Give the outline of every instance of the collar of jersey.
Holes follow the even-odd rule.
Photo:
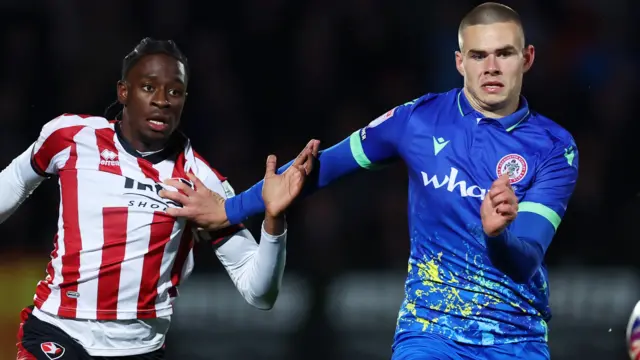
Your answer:
[[[507,133],[512,131],[529,118],[530,114],[528,103],[524,96],[520,96],[520,102],[519,107],[513,114],[497,119],[497,121],[506,129]],[[478,112],[471,106],[462,89],[459,89],[457,96],[457,104],[460,113],[463,117],[472,113],[475,113],[477,117],[481,117],[484,118],[484,116]]]
[[[120,121],[116,122],[114,127],[119,141],[122,146],[127,153],[137,158],[140,158],[148,161],[153,164],[157,164],[175,155],[184,150],[188,141],[185,135],[178,131],[177,130],[170,139],[166,147],[161,151],[144,156],[134,149],[132,145],[126,140],[121,131]]]

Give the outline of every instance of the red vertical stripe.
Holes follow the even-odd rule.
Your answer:
[[[50,289],[49,284],[53,283],[55,277],[55,273],[52,262],[58,257],[58,235],[56,234],[54,238],[54,248],[51,254],[51,259],[48,264],[46,272],[47,276],[45,280],[39,282],[36,289],[36,295],[35,306],[41,307],[43,303],[47,300],[51,292],[51,287]]]
[[[144,257],[142,273],[142,278],[137,307],[138,311],[138,318],[156,318],[155,305],[158,294],[157,288],[160,277],[160,270],[166,244],[170,241],[175,221],[175,219],[161,212],[156,212],[151,223],[150,240],[147,252]]]
[[[159,171],[153,167],[151,163],[148,161],[142,158],[138,158],[137,161],[140,168],[145,176],[146,177],[155,181],[156,182],[161,182],[160,178],[159,177]]]
[[[102,249],[102,260],[98,280],[97,309],[97,320],[116,320],[121,271],[121,267],[125,256],[125,250],[127,238],[127,231],[128,207],[103,208],[103,221],[104,243]]]
[[[190,252],[194,245],[193,238],[192,229],[191,225],[187,223],[183,232],[177,254],[171,272],[171,280],[172,286],[176,287],[180,284],[182,272],[187,259]]]
[[[112,173],[118,175],[122,175],[119,160],[119,154],[114,141],[115,131],[110,128],[103,128],[95,131],[100,159],[99,169],[100,171]]]
[[[73,145],[74,141],[73,139],[78,132],[85,126],[79,125],[77,126],[72,126],[59,129],[51,133],[45,140],[37,152],[33,154],[32,160],[32,164],[34,164],[38,171],[44,173],[48,167],[53,157],[65,149]]]
[[[60,307],[58,311],[58,315],[64,317],[75,318],[77,305],[77,293],[79,276],[80,258],[80,253],[82,249],[82,243],[79,226],[78,203],[78,180],[76,167],[77,155],[76,144],[71,145],[70,156],[65,167],[68,169],[59,172],[63,218],[65,254],[61,256],[62,264],[62,282],[60,283],[61,299]]]
[[[178,155],[174,165],[173,174],[172,172],[172,177],[175,178],[181,177],[186,179],[186,170],[185,172],[186,158],[184,152],[185,151],[181,151]]]
[[[193,234],[191,225],[187,223],[180,240],[180,243],[173,266],[171,270],[171,282],[173,287],[177,287],[180,283],[182,272],[187,259],[190,252],[193,247]],[[184,150],[178,156],[175,163],[172,175],[173,178],[187,178],[185,169],[186,161]],[[175,296],[177,295],[175,289],[171,291]]]

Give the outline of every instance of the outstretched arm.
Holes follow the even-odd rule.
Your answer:
[[[201,228],[195,233],[199,239],[211,240],[217,256],[229,274],[236,287],[248,303],[257,308],[268,310],[273,307],[278,295],[285,266],[287,230],[284,213],[293,200],[300,194],[305,178],[305,171],[302,166],[294,165],[281,175],[276,174],[276,156],[268,156],[265,177],[265,184],[263,188],[263,195],[266,206],[265,217],[262,227],[260,244],[257,243],[249,231],[238,225],[215,231],[211,231]],[[221,178],[212,171],[207,170],[202,182],[193,174],[188,175],[194,184],[195,189],[188,186],[183,182],[169,179],[167,183],[178,191],[171,192],[164,190],[160,194],[182,204],[188,204],[202,197],[223,199],[233,195],[233,190],[226,179]],[[181,209],[170,209],[166,212],[174,216]],[[197,173],[206,171],[201,169]]]
[[[398,157],[400,145],[405,134],[412,104],[408,103],[397,107],[387,112],[373,121],[367,126],[355,132],[339,143],[325,150],[319,152],[317,156],[317,168],[314,174],[310,174],[302,196],[306,196],[359,169],[374,169]],[[261,181],[250,188],[225,202],[225,211],[230,224],[240,223],[250,216],[263,212],[265,208],[261,195],[263,182]],[[316,155],[318,142],[313,140],[306,146]],[[278,169],[278,173],[284,172],[295,160]]]

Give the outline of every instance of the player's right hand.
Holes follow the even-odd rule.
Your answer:
[[[518,210],[518,199],[511,185],[510,181],[509,174],[504,174],[494,182],[482,202],[480,211],[483,229],[486,235],[490,237],[494,237],[500,234],[514,221],[517,216]]]
[[[225,200],[222,196],[210,190],[194,175],[189,172],[188,176],[195,186],[195,190],[182,182],[174,179],[165,180],[165,183],[177,189],[177,191],[160,190],[159,196],[174,201],[183,205],[183,208],[168,208],[166,211],[168,215],[175,217],[183,217],[195,223],[199,228],[210,231],[218,230],[229,226],[230,224],[227,218],[225,207]]]

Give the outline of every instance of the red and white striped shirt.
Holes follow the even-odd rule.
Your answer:
[[[100,117],[62,115],[45,125],[38,140],[0,173],[0,223],[4,222],[45,178],[54,175],[58,175],[61,194],[59,222],[46,278],[37,285],[34,316],[59,328],[77,341],[91,356],[125,356],[143,354],[157,350],[164,343],[171,319],[172,305],[178,286],[193,269],[192,237],[186,221],[167,216],[164,210],[171,206],[181,206],[159,197],[158,192],[164,185],[159,181],[171,177],[185,179],[187,173],[192,172],[211,190],[226,198],[234,195],[229,183],[196,154],[185,137],[178,133],[163,151],[142,156],[119,134],[119,124]],[[259,246],[249,231],[237,225],[214,234],[213,246],[215,253],[244,299],[255,308],[268,309],[272,307],[281,284],[286,258],[286,234],[272,235],[262,229]]]
[[[164,210],[169,206],[176,206],[158,196],[164,178],[187,178],[187,173],[192,172],[214,191],[224,194],[225,180],[205,163],[191,147],[187,138],[179,139],[164,150],[151,156],[142,157],[119,136],[116,122],[97,117],[74,115],[63,115],[45,125],[33,150],[32,166],[38,173],[59,176],[61,196],[58,229],[46,278],[38,284],[34,301],[39,310],[67,318],[107,320],[148,319],[172,314],[172,300],[177,294],[177,288],[193,269],[193,238],[184,221],[168,216]]]

